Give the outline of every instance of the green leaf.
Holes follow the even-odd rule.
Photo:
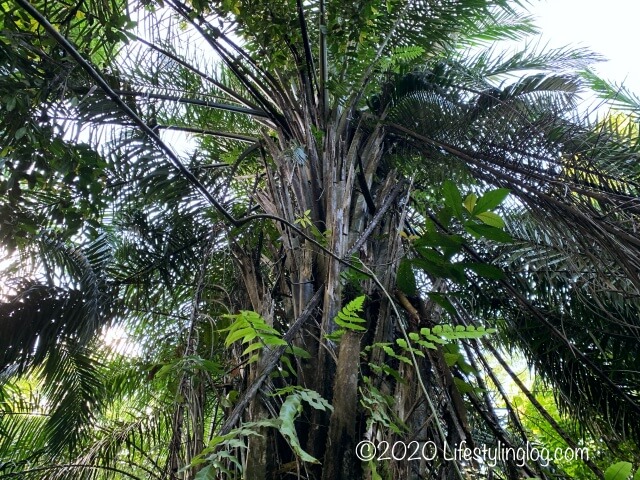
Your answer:
[[[503,243],[509,243],[513,241],[512,237],[507,233],[500,229],[489,225],[478,224],[472,223],[467,223],[465,226],[466,231],[472,235],[477,238],[483,238]]]
[[[415,295],[417,290],[415,276],[412,266],[410,261],[406,259],[402,259],[398,268],[397,277],[397,285],[398,289],[407,295]]]
[[[287,345],[287,342],[279,336],[275,335],[265,332],[265,335],[262,340],[266,346],[267,345],[276,346]]]
[[[303,450],[300,444],[295,427],[295,419],[299,416],[302,411],[302,396],[296,393],[288,396],[281,408],[279,415],[279,419],[281,423],[279,430],[283,436],[287,439],[291,447],[294,451],[303,461],[317,464],[321,462]],[[311,406],[319,405],[323,411],[327,405],[323,398],[321,403],[320,401],[321,397],[318,395],[311,398]]]
[[[414,243],[414,247],[445,247],[453,249],[457,252],[460,251],[464,242],[464,238],[460,235],[450,235],[435,231],[427,231],[424,235],[420,236]]]
[[[429,261],[437,264],[442,266],[446,266],[449,262],[445,258],[439,251],[433,248],[426,247],[416,246],[416,249],[420,256]],[[418,259],[417,259],[412,262],[416,264]]]
[[[471,213],[474,209],[476,205],[477,198],[478,198],[476,194],[472,193],[465,198],[464,203],[464,207]]]
[[[497,188],[499,189],[492,190],[485,193],[483,195],[477,202],[474,208],[472,213],[475,215],[491,210],[495,208],[503,202],[510,192],[510,190],[505,188]]]
[[[459,378],[455,377],[454,378],[454,383],[457,389],[461,394],[470,393],[474,391],[474,387],[470,384]]]
[[[427,294],[431,299],[444,309],[445,311],[451,315],[456,315],[456,309],[450,301],[444,294],[437,292],[431,292]]]
[[[216,472],[213,466],[209,465],[198,471],[194,478],[194,480],[212,480],[216,478]]]
[[[371,480],[383,480],[383,478],[377,471],[376,465],[374,461],[369,461],[368,464],[371,470]],[[389,11],[389,5],[387,2],[387,8]]]
[[[451,222],[452,217],[454,213],[452,209],[446,206],[441,209],[436,213],[436,217],[438,221],[444,228],[448,228]],[[435,225],[429,218],[428,221],[425,221],[425,226],[427,230],[432,231],[435,229]]]
[[[338,317],[336,317],[335,322],[335,323],[341,327],[352,330],[357,331],[366,331],[366,327],[364,327],[355,323],[344,321]]]
[[[289,376],[289,374],[296,376],[296,372],[289,357],[283,355],[280,360],[284,368],[278,372],[277,370],[272,372],[271,375],[274,377],[282,376],[281,377],[285,378]]]
[[[253,351],[261,349],[263,347],[262,343],[258,342],[255,342],[246,348],[242,353],[243,356],[253,352]]]
[[[333,407],[328,401],[317,392],[313,390],[303,389],[296,393],[312,407],[318,410],[327,411],[327,410],[332,411]]]
[[[444,357],[446,365],[450,367],[451,367],[456,364],[461,355],[460,354],[444,353]]]
[[[226,346],[230,345],[236,341],[242,338],[242,343],[246,343],[256,338],[257,334],[254,328],[250,327],[246,327],[232,332],[228,335],[225,341]]]
[[[633,477],[633,480],[640,480],[640,468],[638,468],[638,469],[635,473]]]
[[[464,373],[464,374],[469,375],[476,373],[477,373],[475,369],[461,357],[457,363],[458,368]]]
[[[7,100],[6,104],[6,108],[8,112],[10,112],[15,108],[16,104],[16,97],[11,97]]]
[[[464,264],[466,267],[482,277],[495,280],[499,280],[504,278],[505,276],[504,272],[500,269],[492,265],[473,262],[475,263],[466,263]]]
[[[404,363],[410,365],[412,365],[412,363],[411,359],[406,356],[402,355],[396,355],[395,358]]]
[[[442,190],[445,201],[445,206],[449,208],[457,218],[462,219],[462,198],[460,192],[458,188],[454,183],[449,180],[445,180]]]
[[[465,271],[464,266],[459,263],[455,263],[450,265],[449,272],[449,278],[462,285],[466,285],[468,282]]]
[[[435,343],[429,342],[423,340],[419,340],[418,342],[417,340],[418,345],[428,349],[435,350],[438,348]]]
[[[491,226],[498,228],[504,228],[505,224],[503,219],[500,216],[493,212],[483,212],[476,215],[475,216],[484,223]]]
[[[291,345],[287,350],[287,352],[289,352],[295,356],[299,358],[307,359],[311,357],[310,353],[305,350],[305,349]]]
[[[258,361],[259,357],[259,355],[257,354],[253,354],[247,361],[248,364],[253,363]]]
[[[344,329],[338,329],[333,332],[328,334],[325,334],[324,337],[328,340],[338,343],[346,332]]]
[[[334,319],[334,321],[338,326],[355,331],[365,331],[366,327],[358,324],[366,323],[366,320],[359,317],[358,312],[362,311],[365,298],[363,294],[362,296],[357,297],[350,302],[344,307],[342,309]]]
[[[27,132],[27,128],[25,127],[21,127],[16,131],[14,136],[16,140],[20,140]]]
[[[626,462],[622,461],[614,464],[607,468],[604,474],[606,480],[627,480],[632,470],[632,465],[630,462]]]
[[[389,345],[385,344],[381,344],[380,346],[386,354],[391,356],[395,356],[395,352],[393,350]]]

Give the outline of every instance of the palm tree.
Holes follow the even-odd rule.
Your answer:
[[[214,478],[218,476],[336,478],[459,478],[492,475],[482,463],[444,460],[462,443],[523,447],[530,437],[490,363],[494,357],[540,412],[545,410],[507,364],[502,347],[521,351],[543,381],[554,388],[559,406],[611,449],[623,438],[638,442],[637,327],[637,135],[580,117],[574,106],[586,85],[579,75],[595,57],[579,50],[500,54],[482,48],[488,41],[521,37],[534,29],[507,1],[367,2],[143,2],[138,6],[92,2],[69,5],[16,1],[16,13],[3,5],[1,82],[5,113],[1,127],[10,164],[3,169],[4,245],[22,255],[16,275],[22,278],[2,303],[2,427],[14,440],[2,442],[0,475],[40,478]],[[435,462],[359,462],[356,444],[364,438],[435,446]],[[502,478],[551,477],[559,472],[532,460],[521,466],[512,459],[495,469]],[[134,345],[125,356],[102,342],[98,334],[111,324],[126,328]],[[570,447],[580,441],[549,419]],[[496,415],[497,402],[508,408],[506,421]],[[599,477],[602,469],[591,459],[585,463]],[[487,384],[497,384],[498,400],[491,396]],[[498,330],[489,338],[483,326]]]

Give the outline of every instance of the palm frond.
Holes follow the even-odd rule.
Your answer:
[[[600,95],[600,97],[608,101],[613,107],[629,113],[637,120],[640,110],[640,98],[634,92],[630,91],[628,87],[614,83],[608,82],[595,74],[593,71],[588,70],[582,74],[592,89]]]

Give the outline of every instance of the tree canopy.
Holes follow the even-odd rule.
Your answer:
[[[640,456],[640,351],[639,135],[640,100],[631,92],[596,77],[588,68],[600,57],[582,48],[497,50],[496,41],[527,39],[536,29],[518,1],[499,0],[367,0],[354,2],[285,0],[172,0],[63,2],[0,0],[0,247],[5,253],[0,307],[0,478],[68,479],[359,478],[588,478],[627,479]],[[531,452],[531,447],[573,451],[572,458],[506,457],[492,463],[481,448]],[[584,111],[583,97],[595,93],[618,112]],[[456,457],[465,444],[476,455]]]

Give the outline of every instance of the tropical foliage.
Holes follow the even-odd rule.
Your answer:
[[[0,241],[5,255],[0,314],[0,478],[68,479],[359,478],[618,478],[629,476],[640,451],[640,370],[638,350],[640,298],[638,98],[588,72],[597,55],[578,49],[496,51],[494,41],[522,39],[536,31],[518,3],[504,0],[424,0],[408,1],[176,0],[60,2],[5,0],[0,1]],[[523,449],[534,442],[573,448],[593,446],[593,457],[568,462],[507,458],[490,465],[483,457],[450,459],[459,446]],[[430,462],[357,457],[359,441],[434,445],[436,455]],[[579,107],[581,95],[593,90],[624,112],[603,120]],[[509,358],[520,353],[538,382],[554,394],[540,397],[518,376]]]

